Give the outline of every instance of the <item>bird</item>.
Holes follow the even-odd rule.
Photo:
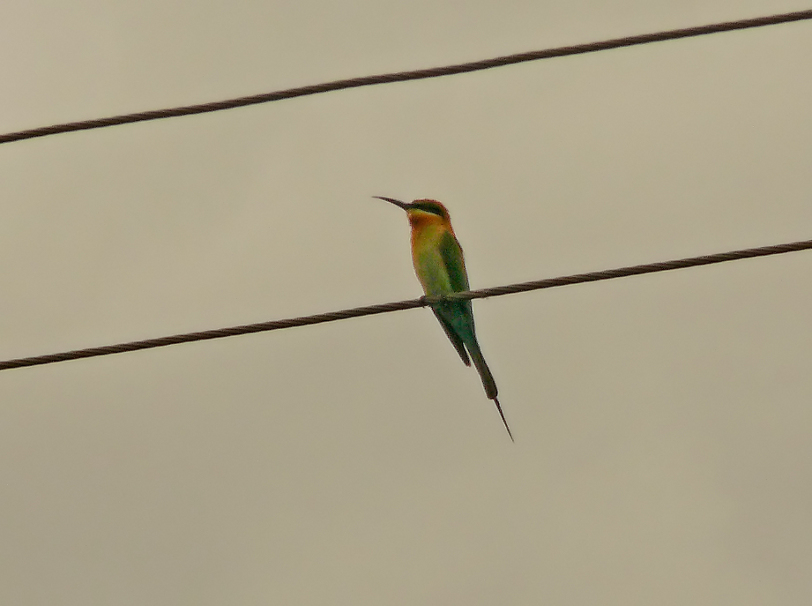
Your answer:
[[[419,199],[409,203],[383,196],[372,196],[397,206],[406,212],[411,228],[411,242],[412,258],[415,272],[426,296],[434,297],[447,295],[451,293],[470,290],[462,249],[452,227],[448,210],[442,203],[431,199]],[[493,400],[511,441],[514,439],[498,398],[498,390],[492,374],[482,354],[476,337],[471,299],[443,300],[432,304],[433,312],[465,365],[470,366],[472,361],[479,374],[487,397]]]

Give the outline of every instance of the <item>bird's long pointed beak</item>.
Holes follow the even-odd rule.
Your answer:
[[[399,207],[404,210],[408,210],[409,204],[403,202],[398,200],[386,197],[378,196],[372,196],[375,198],[383,200],[391,203]]]

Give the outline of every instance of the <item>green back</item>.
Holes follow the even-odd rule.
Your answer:
[[[444,232],[441,238],[439,245],[440,254],[444,265],[448,273],[452,289],[455,292],[463,291],[469,289],[469,285],[462,250],[456,238],[449,232]]]
[[[447,332],[453,332],[458,338],[469,347],[476,342],[471,300],[447,302],[437,306],[435,312]],[[468,290],[469,286],[462,250],[455,237],[449,232],[445,232],[439,243],[439,251],[453,291],[458,292]],[[456,341],[452,337],[452,342]]]

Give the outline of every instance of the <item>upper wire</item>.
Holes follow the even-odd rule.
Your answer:
[[[427,297],[288,319],[162,337],[119,344],[9,360],[0,362],[0,370],[48,364],[58,362],[160,347],[176,344],[317,324],[352,318],[434,305],[444,300],[459,299],[477,299],[536,290],[685,268],[812,249],[812,239],[784,244],[739,250],[720,253],[572,275],[477,290],[454,293],[441,297]]]
[[[127,114],[104,118],[66,123],[3,134],[0,134],[0,144],[69,132],[101,128],[131,123],[155,120],[210,112],[358,87],[431,78],[477,71],[530,61],[588,53],[656,42],[812,19],[812,10],[794,12],[659,32],[521,53],[454,65],[346,79],[214,102]]]

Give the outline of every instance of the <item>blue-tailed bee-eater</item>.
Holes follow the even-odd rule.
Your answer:
[[[462,249],[455,235],[447,209],[437,200],[421,199],[408,203],[387,197],[373,196],[391,203],[406,211],[411,227],[411,246],[414,269],[426,295],[430,297],[444,296],[451,293],[470,290]],[[432,305],[433,312],[464,363],[469,367],[472,361],[480,376],[487,397],[494,402],[511,439],[513,437],[497,397],[498,391],[494,378],[483,357],[476,337],[471,300],[446,300]]]

